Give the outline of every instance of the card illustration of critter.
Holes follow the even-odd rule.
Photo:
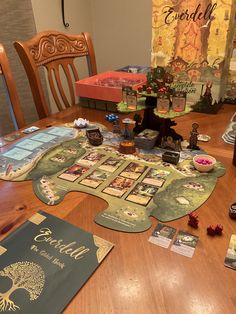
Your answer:
[[[92,166],[94,165],[104,157],[106,155],[96,152],[91,152],[85,156],[81,159],[77,161],[80,165],[81,164],[85,166]]]
[[[75,164],[69,168],[64,172],[58,176],[60,178],[68,181],[73,182],[86,172],[89,168],[84,167],[77,164]]]
[[[111,174],[112,173],[106,172],[98,169],[94,171],[85,178],[79,182],[80,184],[85,185],[92,188],[96,188],[108,178]]]
[[[150,236],[148,241],[159,246],[166,248],[168,248],[176,232],[176,229],[165,224],[159,223],[158,223],[151,236]]]
[[[103,164],[99,166],[99,169],[110,172],[113,172],[118,169],[118,168],[123,162],[120,160],[116,158],[111,157],[109,158],[105,161],[103,162],[105,163],[101,163]]]
[[[157,192],[158,188],[154,186],[147,184],[142,183],[138,183],[135,187],[126,198],[126,200],[139,204],[144,205],[144,206],[148,204],[155,194]]]
[[[228,246],[227,254],[225,258],[224,263],[225,266],[230,268],[236,270],[236,235],[232,235],[230,239],[229,248]]]
[[[105,193],[114,196],[118,197],[122,197],[128,190],[130,188],[131,188],[134,182],[135,181],[131,179],[118,176],[102,191]]]
[[[171,247],[171,251],[172,251],[190,258],[193,256],[198,240],[198,237],[196,236],[181,230],[180,230],[177,235],[175,240],[172,246]]]
[[[150,184],[158,187],[162,187],[163,183],[164,185],[165,180],[164,178],[169,175],[170,172],[164,170],[154,169],[150,169],[147,174],[143,180],[143,183]]]
[[[120,176],[127,177],[125,178],[130,178],[136,180],[142,175],[147,168],[147,166],[143,166],[137,163],[133,162],[131,162],[120,174]]]

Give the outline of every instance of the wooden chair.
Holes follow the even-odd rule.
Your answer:
[[[25,122],[22,110],[21,109],[19,98],[17,92],[16,87],[11,68],[9,61],[4,48],[2,44],[0,42],[0,76],[2,77],[3,83],[3,87],[6,91],[6,98],[9,108],[11,116],[14,126],[16,130],[25,126]]]
[[[39,73],[39,67],[44,66],[46,69],[47,76],[51,92],[59,111],[76,104],[75,97],[75,81],[79,80],[79,76],[76,68],[74,64],[74,59],[78,57],[86,57],[87,61],[89,76],[97,74],[97,69],[95,55],[91,37],[87,32],[76,35],[69,35],[54,31],[46,31],[39,33],[31,39],[27,41],[16,41],[14,45],[23,64],[28,77],[32,92],[37,111],[40,118],[43,118],[49,115],[49,107],[46,100]],[[62,75],[63,71],[67,83],[70,97],[67,96],[65,87],[63,87],[62,80]]]

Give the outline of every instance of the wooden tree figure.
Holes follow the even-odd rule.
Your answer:
[[[197,145],[198,138],[198,134],[199,134],[197,130],[199,126],[197,123],[193,123],[192,126],[192,131],[190,133],[189,146],[187,148],[194,150],[198,150],[200,149]]]

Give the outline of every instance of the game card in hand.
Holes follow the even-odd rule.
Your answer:
[[[230,241],[229,246],[227,252],[227,254],[225,258],[224,263],[225,266],[230,268],[236,270],[236,235],[232,235]]]
[[[191,258],[193,255],[198,241],[198,237],[189,233],[180,230],[178,233],[176,238],[172,246],[171,247],[171,251],[173,251],[177,253]]]
[[[176,229],[167,225],[160,223],[158,223],[151,236],[150,236],[148,241],[159,246],[166,248],[168,248],[176,232]]]

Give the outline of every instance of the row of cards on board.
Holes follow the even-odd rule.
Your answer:
[[[126,198],[127,200],[144,206],[148,204],[159,188],[162,187],[166,180],[166,177],[171,173],[168,171],[150,168],[150,169],[146,166],[133,162],[131,162],[102,190],[102,192],[120,198],[131,189],[130,192]],[[86,176],[80,181],[78,183],[95,189],[107,180],[114,172],[120,168],[123,162],[117,158],[109,157],[96,169]],[[78,179],[89,170],[90,167],[94,165],[106,155],[95,152],[91,152],[78,161],[78,163],[72,166],[58,176],[58,178],[73,182]],[[52,156],[53,160],[62,158],[62,156],[58,155]],[[141,182],[136,182],[145,172],[145,174]]]

